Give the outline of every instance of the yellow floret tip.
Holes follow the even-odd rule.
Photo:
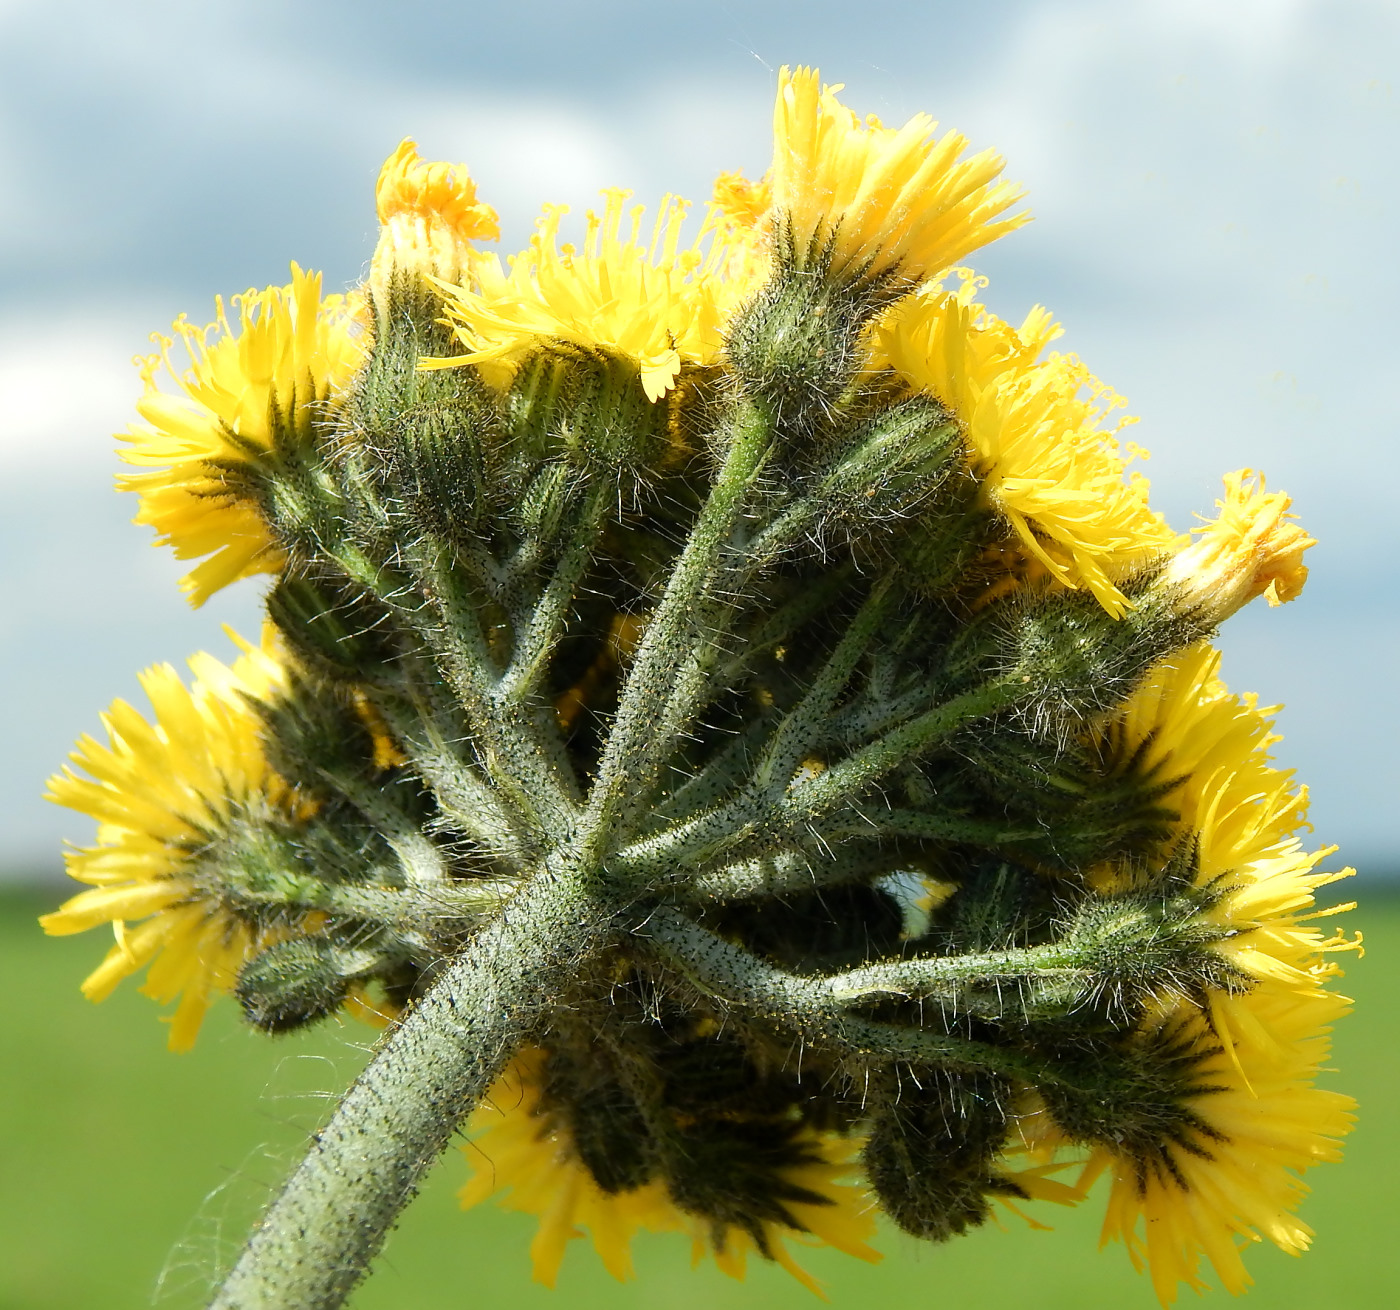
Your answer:
[[[465,239],[499,239],[498,213],[489,205],[478,201],[475,184],[465,165],[422,161],[414,140],[406,138],[383,165],[376,186],[376,207],[380,223],[387,224],[396,217],[413,216],[444,223]]]
[[[607,190],[603,212],[589,211],[583,250],[559,242],[559,225],[568,208],[554,205],[545,211],[529,249],[511,260],[508,274],[493,257],[476,265],[471,282],[451,290],[446,313],[467,354],[423,362],[427,367],[481,366],[490,378],[504,384],[523,357],[551,342],[622,357],[636,365],[646,396],[654,402],[672,388],[683,365],[714,363],[723,343],[723,329],[735,306],[754,288],[751,279],[734,259],[735,249],[713,228],[704,229],[695,244],[681,245],[681,229],[689,204],[672,196],[664,199],[648,234],[643,227],[643,206],[628,206],[629,191]]]
[[[936,122],[920,113],[899,129],[886,129],[875,119],[862,121],[836,98],[841,84],[822,88],[817,70],[782,68],[774,112],[774,151],[772,169],[772,216],[799,267],[827,260],[833,273],[862,278],[893,274],[915,283],[942,272],[981,247],[1030,220],[1027,213],[998,218],[1023,195],[1018,187],[998,180],[1004,161],[991,150],[961,159],[968,139],[951,131],[933,140]]]
[[[714,184],[710,204],[718,220],[725,224],[743,228],[756,229],[761,226],[771,207],[772,187],[768,176],[753,182],[745,177],[741,171],[720,173]]]

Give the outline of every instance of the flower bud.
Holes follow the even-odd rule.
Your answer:
[[[1016,1184],[993,1167],[1007,1139],[1009,1088],[1002,1080],[987,1075],[949,1074],[931,1076],[925,1073],[923,1085],[911,1078],[900,1090],[899,1096],[878,1110],[863,1155],[867,1175],[887,1214],[908,1234],[933,1241],[945,1241],[983,1223],[991,1216],[991,1196],[1025,1196]]]
[[[382,167],[376,190],[376,207],[382,227],[369,278],[371,290],[381,309],[386,305],[393,270],[456,282],[470,266],[474,239],[496,240],[499,236],[498,215],[492,207],[477,200],[475,184],[464,165],[422,162],[412,139],[405,139]]]
[[[324,937],[299,937],[274,944],[247,962],[240,972],[235,992],[248,1020],[258,1028],[274,1033],[289,1031],[329,1015],[345,1001],[351,979],[367,971],[378,960],[373,952],[349,950]]]
[[[1196,530],[1200,537],[1170,560],[1162,576],[1163,584],[1178,588],[1180,608],[1200,611],[1210,626],[1217,625],[1260,594],[1274,607],[1297,597],[1309,573],[1302,561],[1303,552],[1316,542],[1287,512],[1292,501],[1284,492],[1266,493],[1262,477],[1245,468],[1225,476],[1225,498],[1216,502],[1221,512],[1217,519]]]
[[[389,660],[394,652],[387,634],[384,610],[376,601],[345,583],[283,576],[269,593],[265,605],[279,633],[299,659],[322,676],[335,681],[354,681]]]

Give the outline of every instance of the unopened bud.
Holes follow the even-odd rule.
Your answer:
[[[350,979],[366,972],[377,961],[373,953],[344,949],[326,937],[291,938],[268,948],[243,965],[235,991],[247,1018],[257,1027],[270,1032],[289,1031],[320,1019],[335,1010],[345,999]]]
[[[376,190],[377,211],[382,227],[370,274],[370,288],[381,309],[386,303],[393,270],[457,282],[470,266],[473,240],[499,238],[498,215],[492,207],[477,200],[475,184],[464,165],[422,162],[412,139],[405,139],[382,167]]]
[[[1199,611],[1211,626],[1220,623],[1260,594],[1274,607],[1298,596],[1309,572],[1302,561],[1304,551],[1316,542],[1287,512],[1292,501],[1284,492],[1266,493],[1262,477],[1247,469],[1225,475],[1225,498],[1217,501],[1220,517],[1197,530],[1201,536],[1172,559],[1162,574],[1162,584],[1176,588],[1183,608]]]

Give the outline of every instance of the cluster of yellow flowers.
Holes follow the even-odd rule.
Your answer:
[[[1287,499],[1232,474],[1220,518],[1189,545],[1155,513],[1107,414],[1120,402],[1073,357],[1047,351],[1061,330],[1039,306],[1014,328],[975,300],[986,282],[960,266],[973,251],[1026,221],[991,152],[962,159],[966,141],[920,117],[896,131],[857,117],[806,69],[780,75],[772,172],[759,183],[724,174],[695,240],[683,239],[686,204],[667,197],[650,226],[619,190],[588,216],[582,249],[559,242],[563,208],[547,208],[527,249],[503,265],[474,245],[498,233],[465,168],[422,163],[408,141],[386,163],[378,191],[382,234],[365,292],[322,297],[319,278],[294,268],[290,285],[238,297],[204,330],[176,322],[189,367],[176,364],[169,339],[144,368],[143,426],[123,437],[143,521],[182,558],[203,560],[183,583],[196,605],[234,580],[284,563],[254,505],[233,492],[243,465],[274,457],[304,414],[333,412],[364,359],[374,311],[396,274],[421,275],[436,292],[462,353],[423,361],[423,368],[472,368],[498,389],[540,340],[634,363],[649,401],[661,403],[687,373],[723,363],[728,324],[764,285],[778,256],[858,285],[888,284],[891,299],[862,340],[867,370],[939,401],[957,422],[986,505],[1004,518],[1023,554],[1062,587],[1088,591],[1115,618],[1128,611],[1124,579],[1159,564],[1193,603],[1222,619],[1255,594],[1286,601],[1301,587],[1306,536],[1287,519]],[[1165,661],[1111,722],[1089,725],[1085,739],[1106,756],[1134,756],[1173,783],[1174,840],[1199,850],[1199,884],[1224,890],[1212,913],[1231,933],[1217,948],[1256,984],[1248,991],[1179,997],[1145,1019],[1140,1040],[1177,1042],[1194,1055],[1201,1094],[1191,1103],[1198,1125],[1149,1172],[1135,1156],[1098,1146],[1077,1156],[1036,1103],[1019,1106],[1020,1146],[1031,1158],[1015,1175],[1019,1197],[1076,1203],[1101,1173],[1112,1179],[1104,1230],[1147,1265],[1164,1304],[1182,1281],[1196,1287],[1202,1254],[1232,1292],[1247,1285],[1239,1248],[1263,1237],[1295,1253],[1308,1245],[1309,1229],[1293,1216],[1308,1165],[1335,1157],[1350,1123],[1349,1098],[1315,1087],[1330,1024],[1348,1004],[1329,989],[1335,952],[1353,945],[1310,926],[1316,888],[1334,879],[1301,844],[1306,794],[1271,763],[1272,713],[1224,689],[1213,649],[1200,644]],[[146,991],[164,1002],[180,997],[170,1044],[189,1046],[211,993],[231,988],[240,963],[263,944],[200,892],[197,855],[230,806],[270,807],[294,821],[305,807],[265,761],[250,704],[284,676],[284,659],[270,642],[228,668],[200,655],[191,690],[166,666],[144,675],[155,724],[119,701],[108,714],[109,746],[85,739],[51,797],[99,820],[98,845],[70,855],[72,876],[92,886],[44,921],[55,934],[112,922],[117,943],[84,988],[95,1000],[150,962]],[[566,1243],[586,1228],[611,1272],[626,1277],[630,1235],[640,1228],[687,1233],[736,1276],[754,1239],[739,1228],[715,1238],[669,1200],[661,1183],[614,1195],[600,1190],[540,1103],[541,1057],[523,1052],[477,1117],[479,1173],[463,1193],[464,1205],[511,1188],[510,1205],[540,1214],[536,1275],[552,1284]],[[796,1183],[826,1203],[798,1207],[808,1236],[868,1260],[873,1222],[844,1138],[817,1139]],[[1048,1176],[1076,1157],[1084,1168],[1074,1184]],[[770,1252],[804,1279],[791,1259],[775,1226]],[[158,388],[163,370],[180,394]]]

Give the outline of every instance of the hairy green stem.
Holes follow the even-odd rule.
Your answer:
[[[891,580],[887,578],[875,586],[822,668],[813,679],[801,701],[784,719],[773,733],[753,772],[754,784],[769,795],[778,796],[787,788],[805,753],[814,747],[837,700],[876,633],[890,602]]]
[[[445,671],[479,741],[482,766],[498,790],[511,797],[542,833],[557,840],[573,828],[579,797],[578,782],[553,742],[542,741],[527,707],[503,704],[499,696],[501,671],[496,667],[473,599],[465,594],[444,548],[425,548],[414,562],[415,572],[440,615],[440,624],[424,613],[412,616],[430,649],[439,650]]]
[[[996,712],[1015,697],[1012,687],[996,681],[922,713],[813,777],[797,781],[776,798],[757,786],[746,787],[740,795],[658,833],[638,839],[617,852],[612,862],[615,871],[640,882],[671,881],[679,864],[697,871],[725,856],[731,857],[753,844],[789,843],[818,833],[817,825],[828,815],[968,723]],[[873,824],[869,835],[879,835]]]
[[[571,878],[545,872],[538,874],[469,945],[389,1036],[344,1098],[254,1232],[240,1258],[210,1303],[211,1310],[336,1310],[361,1280],[397,1217],[464,1117],[474,1108],[547,1007],[577,973],[582,961],[607,943],[612,925]]]
[[[599,478],[589,490],[565,550],[534,604],[519,618],[512,656],[493,693],[500,705],[523,705],[536,694],[548,669],[549,661],[562,635],[581,580],[594,555],[607,508],[618,497],[614,481]]]
[[[679,910],[665,907],[657,909],[638,931],[662,957],[708,996],[762,1021],[772,1021],[813,1046],[838,1052],[898,1058],[933,1066],[988,1071],[1040,1083],[1057,1077],[1032,1057],[1016,1051],[930,1029],[875,1021],[848,1014],[852,999],[839,995],[830,978],[797,976],[769,965],[748,951],[700,927]]]
[[[420,661],[401,661],[397,685],[387,694],[371,694],[370,700],[382,714],[424,782],[431,788],[445,815],[491,857],[505,862],[514,870],[522,870],[527,862],[530,833],[520,816],[514,814],[465,756],[471,742],[459,706],[449,699],[434,671],[415,667]]]
[[[825,887],[866,880],[888,871],[891,856],[873,844],[826,855],[803,849],[782,850],[695,874],[685,870],[676,891],[689,902],[696,903],[740,901],[805,893]]]
[[[593,789],[586,830],[595,855],[600,857],[613,842],[628,813],[642,809],[651,798],[664,757],[696,709],[694,692],[709,681],[686,676],[686,665],[696,657],[696,635],[705,633],[704,615],[713,605],[713,591],[723,572],[720,561],[743,510],[750,489],[768,453],[771,431],[760,413],[749,409],[736,417],[728,450],[704,507],[671,573],[664,593],[636,652]],[[689,689],[692,695],[678,695],[678,688]]]

